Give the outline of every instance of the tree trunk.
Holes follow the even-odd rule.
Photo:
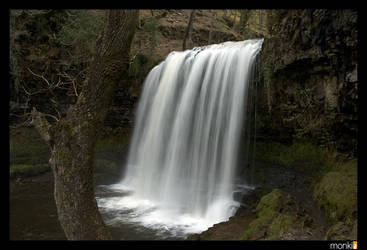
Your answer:
[[[97,136],[103,125],[104,119],[113,96],[114,90],[118,83],[124,79],[128,68],[130,47],[138,18],[138,10],[112,10],[106,12],[104,27],[96,42],[96,53],[85,82],[76,104],[69,109],[65,118],[61,119],[52,125],[48,124],[45,116],[33,108],[32,114],[33,122],[43,138],[49,143],[51,151],[51,157],[50,161],[54,177],[54,194],[59,220],[68,240],[99,240],[112,239],[111,233],[105,225],[99,212],[94,192],[93,168],[94,162],[94,152]]]
[[[191,39],[193,27],[193,22],[196,10],[192,10],[190,14],[189,21],[186,31],[185,36],[183,42],[183,50],[186,50],[186,48],[190,48],[191,47],[191,43],[192,37]],[[188,41],[188,46],[186,45],[186,41]]]

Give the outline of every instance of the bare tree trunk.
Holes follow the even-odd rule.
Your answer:
[[[138,17],[138,10],[112,10],[106,12],[104,27],[96,43],[96,53],[85,82],[76,104],[69,109],[66,116],[50,126],[44,115],[33,108],[32,113],[33,122],[44,140],[48,141],[51,151],[51,157],[50,161],[54,177],[54,194],[59,220],[68,240],[104,240],[112,239],[111,233],[105,225],[99,212],[94,192],[93,168],[94,162],[94,150],[98,133],[103,125],[104,119],[113,96],[114,88],[125,78],[128,67],[130,47],[137,23]]]
[[[192,38],[193,23],[195,15],[195,11],[197,10],[192,10],[190,14],[189,21],[186,32],[184,37],[183,44],[183,50],[186,50],[186,48],[190,48],[191,46]],[[188,46],[186,46],[186,41],[188,41]]]

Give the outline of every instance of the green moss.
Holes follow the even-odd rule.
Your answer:
[[[262,197],[256,209],[256,218],[251,222],[249,226],[245,231],[241,239],[244,240],[262,239],[271,240],[276,239],[288,232],[303,225],[301,217],[298,219],[295,214],[298,210],[298,206],[293,202],[290,196],[283,192],[278,189],[274,189],[273,191],[266,195]]]
[[[49,158],[50,153],[48,145],[43,141],[41,137],[37,131],[34,127],[20,127],[18,128],[11,128],[10,131],[9,145],[10,147],[10,164],[21,164],[32,165],[44,163],[47,163]]]
[[[349,239],[356,240],[357,240],[358,233],[357,235],[358,227],[358,221],[356,218],[353,224],[352,231],[351,231]]]
[[[21,176],[25,177],[38,175],[46,172],[51,170],[49,169],[51,169],[49,165],[47,164],[27,165],[23,164],[17,164],[15,165],[11,165],[10,168],[10,178],[15,178]]]
[[[260,161],[264,161],[288,167],[310,171],[317,171],[335,164],[335,155],[331,152],[326,149],[320,147],[309,143],[295,143],[289,146],[276,142],[258,142],[256,145],[256,151],[255,155],[256,159]]]
[[[325,240],[349,240],[351,239],[349,234],[347,233],[348,231],[348,226],[346,226],[343,222],[339,222],[335,224],[333,224],[327,231]],[[356,239],[355,237],[354,239]]]
[[[314,189],[314,199],[321,208],[323,208],[326,214],[331,221],[336,221],[341,220],[350,225],[352,224],[356,216],[357,204],[357,161],[356,159],[336,164],[331,171],[327,172],[315,186]]]
[[[277,212],[280,210],[281,206],[281,200],[284,193],[278,189],[274,189],[273,191],[266,195],[262,197],[256,209],[256,212],[261,216],[266,213],[269,213],[266,211],[272,211]]]
[[[274,219],[269,227],[269,237],[268,235],[267,239],[271,240],[279,238],[281,236],[286,233],[290,231],[292,227],[297,220],[296,216],[287,215],[283,214],[279,214],[278,216],[274,218]]]

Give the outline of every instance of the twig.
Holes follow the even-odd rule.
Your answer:
[[[46,78],[42,75],[40,75],[35,73],[31,70],[29,69],[31,68],[27,68],[30,73],[36,76],[41,78],[46,82],[49,87],[50,85],[50,84]]]

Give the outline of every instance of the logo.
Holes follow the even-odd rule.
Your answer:
[[[330,243],[330,249],[334,249],[339,250],[344,249],[342,250],[347,249],[358,249],[357,246],[357,241],[352,241],[354,242],[338,243]]]
[[[353,249],[357,249],[357,241],[353,241]]]

